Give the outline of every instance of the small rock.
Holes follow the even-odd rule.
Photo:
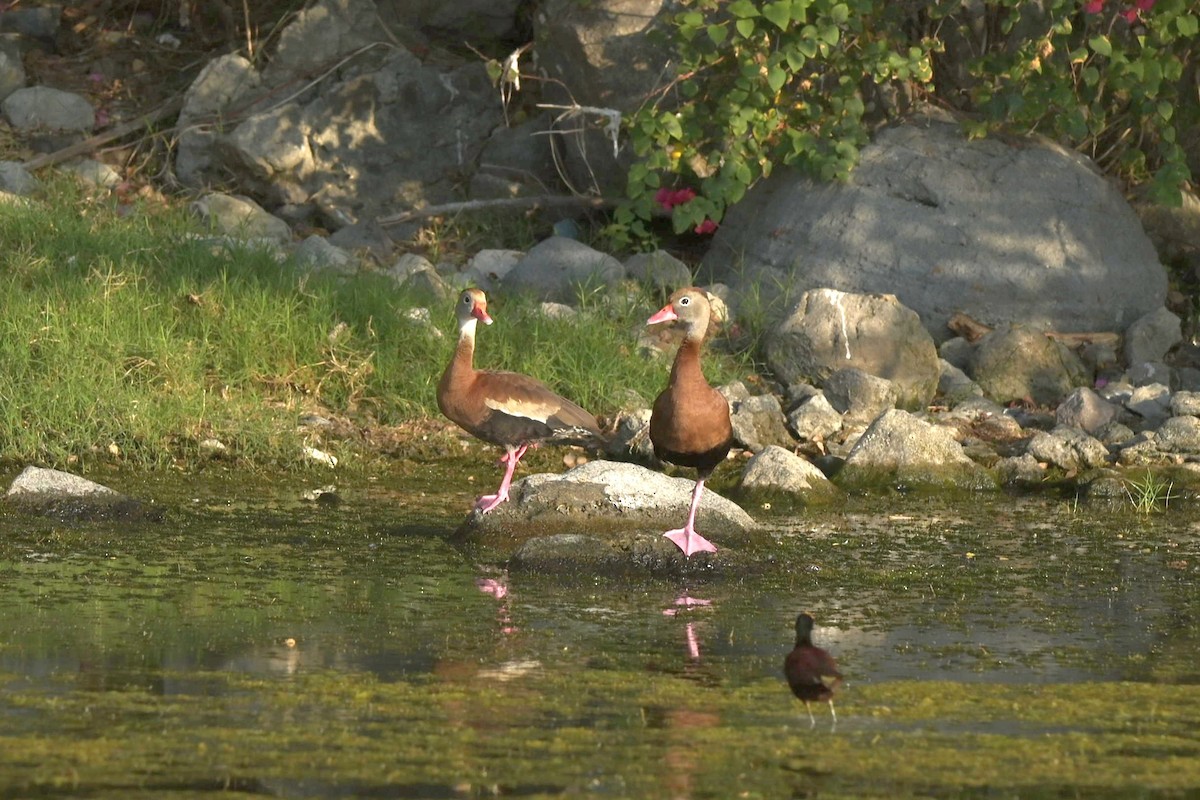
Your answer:
[[[734,402],[730,418],[735,440],[750,451],[757,452],[770,445],[791,445],[792,439],[786,428],[782,410],[778,400],[774,395],[765,394],[750,397]]]
[[[818,392],[803,402],[787,415],[788,426],[800,441],[821,442],[835,435],[843,428],[843,416],[833,408],[823,393]]]
[[[778,492],[796,495],[807,502],[822,502],[841,497],[841,492],[825,476],[823,472],[805,459],[784,448],[771,445],[764,448],[749,460],[742,474],[740,486],[743,491]]]
[[[882,414],[867,428],[852,449],[838,477],[841,486],[868,486],[881,481],[904,487],[921,486],[972,489],[995,488],[995,482],[987,472],[965,455],[961,446],[947,429],[932,425],[905,411],[893,409]]]
[[[1035,485],[1040,483],[1045,476],[1045,470],[1034,456],[1027,453],[1022,455],[1000,459],[995,466],[996,475],[1003,485]]]
[[[937,394],[947,405],[952,406],[972,397],[980,397],[985,396],[982,388],[967,376],[963,370],[943,358],[939,358],[940,369]]]
[[[1200,418],[1192,416],[1176,416],[1168,419],[1159,426],[1156,432],[1160,449],[1170,452],[1184,454],[1193,454],[1200,453]]]
[[[338,460],[336,456],[326,453],[319,449],[309,446],[305,446],[302,451],[305,458],[316,463],[331,467],[336,467]]]
[[[1079,430],[1061,425],[1048,432],[1036,431],[1027,445],[1026,452],[1041,462],[1047,462],[1065,471],[1096,468],[1106,465],[1109,459],[1108,450],[1101,442]]]
[[[408,308],[403,314],[403,318],[415,324],[427,333],[435,338],[443,338],[443,332],[433,323],[430,310],[424,307]]]
[[[331,243],[324,236],[312,235],[304,239],[295,249],[294,254],[297,262],[312,269],[327,270],[343,274],[353,274],[358,271],[355,257],[350,253]]]
[[[1169,349],[1182,340],[1180,318],[1164,307],[1160,307],[1136,320],[1126,330],[1124,336],[1124,353],[1126,364],[1137,365],[1146,362],[1161,362]]]
[[[542,302],[539,307],[540,314],[550,319],[569,320],[579,317],[579,311],[566,304],[550,302]]]
[[[669,294],[676,289],[692,285],[692,271],[681,261],[665,251],[658,251],[634,254],[624,262],[625,271],[629,277]]]
[[[59,165],[61,170],[68,173],[93,186],[109,189],[116,187],[123,181],[119,172],[109,165],[92,159],[75,159]]]
[[[9,161],[0,161],[0,190],[21,196],[28,196],[37,191],[40,186],[39,182],[19,162]]]
[[[1155,424],[1167,417],[1169,412],[1171,395],[1168,386],[1161,384],[1150,384],[1134,388],[1129,398],[1125,403],[1125,407],[1136,414]]]
[[[659,463],[653,452],[653,447],[649,437],[649,424],[652,411],[648,407],[622,412],[619,416],[613,433],[607,440],[605,449],[609,455],[624,460],[631,459],[639,463],[657,466]]]
[[[1058,424],[1093,433],[1116,419],[1118,412],[1118,408],[1105,400],[1092,389],[1081,387],[1074,390],[1056,409],[1056,419]]]
[[[1170,405],[1171,412],[1173,416],[1196,416],[1200,417],[1200,392],[1186,391],[1180,391],[1172,394]]]
[[[71,522],[86,522],[104,520],[143,521],[161,521],[165,516],[165,510],[129,497],[100,484],[67,472],[30,466],[25,468],[13,481],[5,496],[6,502],[27,512]]]
[[[202,440],[198,444],[198,449],[202,455],[212,458],[217,458],[222,457],[228,454],[228,448],[222,441],[212,438],[207,438]]]
[[[254,201],[247,198],[217,193],[208,193],[191,204],[192,211],[215,228],[219,232],[245,240],[262,240],[284,243],[291,241],[291,231],[285,222],[268,213]]]
[[[835,370],[825,381],[824,392],[832,407],[843,414],[845,424],[869,423],[886,411],[896,407],[898,400],[898,390],[891,381],[869,374],[862,369],[852,367]]]
[[[0,108],[13,127],[22,131],[45,130],[90,132],[95,126],[95,113],[90,103],[79,95],[44,86],[16,89],[0,103]]]

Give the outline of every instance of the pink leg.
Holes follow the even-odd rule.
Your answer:
[[[663,535],[677,545],[684,553],[686,558],[697,552],[716,552],[717,547],[695,531],[694,524],[695,518],[703,491],[704,479],[698,479],[693,491],[691,504],[687,521],[683,528],[667,531]]]
[[[506,464],[505,474],[496,494],[480,496],[474,507],[482,513],[488,513],[509,498],[508,492],[517,463],[527,450],[528,445],[522,445],[518,450],[507,446],[505,455],[501,457],[500,462]]]

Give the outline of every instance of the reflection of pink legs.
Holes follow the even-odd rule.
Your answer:
[[[505,455],[500,458],[500,463],[506,463],[505,474],[496,494],[480,496],[474,507],[482,513],[488,513],[509,498],[509,489],[517,463],[527,450],[528,445],[523,445],[517,449],[507,446]]]
[[[686,631],[688,650],[690,657],[694,660],[700,660],[700,650],[694,627],[694,623],[688,622],[685,627]]]
[[[687,521],[683,528],[670,530],[663,534],[667,538],[677,545],[684,553],[687,558],[696,552],[716,552],[717,547],[694,530],[694,523],[696,514],[703,491],[704,480],[696,480]]]

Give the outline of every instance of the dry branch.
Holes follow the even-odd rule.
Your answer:
[[[614,207],[618,201],[604,198],[560,195],[543,195],[537,196],[466,201],[430,206],[377,218],[378,225],[387,226],[442,215],[489,210],[530,209],[546,206],[563,206],[587,209],[601,209]]]

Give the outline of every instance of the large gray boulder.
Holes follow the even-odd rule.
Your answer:
[[[504,276],[501,285],[506,292],[523,292],[547,301],[569,303],[576,301],[580,290],[611,286],[624,277],[624,268],[620,261],[581,242],[564,237],[553,236],[537,244]]]
[[[891,410],[883,414],[870,425],[851,450],[836,481],[839,486],[854,490],[886,485],[904,489],[920,488],[995,489],[995,482],[985,469],[970,459],[949,429],[932,425],[903,410]]]
[[[896,388],[898,405],[916,410],[927,405],[936,391],[940,372],[938,355],[932,339],[915,313],[904,307],[893,295],[859,295],[828,289],[815,289],[806,292],[778,326],[767,335],[766,356],[768,366],[786,384],[805,382],[820,386],[836,371],[851,367],[892,382]]]
[[[861,162],[845,183],[816,183],[795,171],[777,170],[728,212],[701,267],[738,291],[775,281],[797,293],[825,286],[849,292],[888,292],[917,313],[936,340],[948,339],[947,321],[958,311],[991,326],[1018,321],[1038,330],[1077,331],[1121,330],[1140,317],[1164,304],[1167,276],[1137,218],[1121,194],[1082,156],[1050,142],[1030,137],[1013,146],[997,138],[967,141],[956,123],[930,114],[885,129],[861,152]]]

